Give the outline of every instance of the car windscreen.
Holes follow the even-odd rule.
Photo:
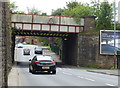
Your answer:
[[[50,60],[39,60],[39,62],[53,62]]]
[[[30,49],[24,49],[24,51],[30,51]]]
[[[38,47],[40,48],[35,48],[35,50],[38,50],[42,51],[42,48]]]

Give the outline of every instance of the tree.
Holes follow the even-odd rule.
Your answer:
[[[84,4],[76,2],[69,2],[67,5],[67,7],[64,11],[62,15],[65,16],[69,16],[74,17],[75,20],[78,24],[80,21],[81,16],[82,17],[89,16],[93,16],[93,10],[88,4]]]
[[[64,9],[59,8],[56,10],[52,10],[52,16],[61,16],[64,11]]]
[[[11,2],[13,3],[8,3],[8,5],[9,9],[13,12],[19,7],[15,5],[15,2]]]
[[[79,3],[75,1],[71,1],[73,2],[66,2],[67,5],[66,5],[68,9],[73,9],[77,7],[78,5],[79,7]]]
[[[43,13],[40,15],[47,15],[47,13]]]
[[[48,46],[49,45],[49,41],[47,37],[39,37],[37,38],[42,44],[43,45]]]
[[[99,3],[93,2],[93,4],[94,14],[97,18],[95,22],[96,22],[96,27],[99,29],[110,29],[111,27],[112,20],[113,16],[112,11],[112,4],[109,4],[107,0],[106,1],[98,4]]]

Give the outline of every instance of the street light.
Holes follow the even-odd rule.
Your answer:
[[[114,0],[114,68],[117,67],[117,63],[115,62],[117,62],[116,55],[116,47],[115,49],[116,45],[116,0]]]

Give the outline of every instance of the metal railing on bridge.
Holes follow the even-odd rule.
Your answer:
[[[12,27],[14,27],[18,29],[16,30],[29,31],[40,31],[45,32],[43,31],[51,32],[55,32],[70,33],[78,33],[82,31],[84,27],[84,18],[79,18],[81,19],[79,24],[77,24],[75,20],[73,20],[75,19],[71,17],[59,16],[45,16],[41,15],[25,14],[21,14],[13,13],[12,16]]]

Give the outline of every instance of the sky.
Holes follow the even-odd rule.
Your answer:
[[[34,7],[42,12],[44,12],[48,14],[49,16],[51,13],[53,8],[53,10],[55,10],[59,8],[64,8],[66,6],[66,2],[76,1],[84,3],[89,3],[93,0],[10,0],[10,2],[15,2],[15,5],[19,6],[18,7],[17,11],[18,10],[19,11],[23,11],[27,12],[27,6],[29,8],[33,8]],[[115,0],[108,0],[110,3],[114,1]],[[117,0],[116,1],[116,6],[118,2],[119,1],[120,1],[120,0]],[[105,0],[98,0],[102,2],[103,1]]]

